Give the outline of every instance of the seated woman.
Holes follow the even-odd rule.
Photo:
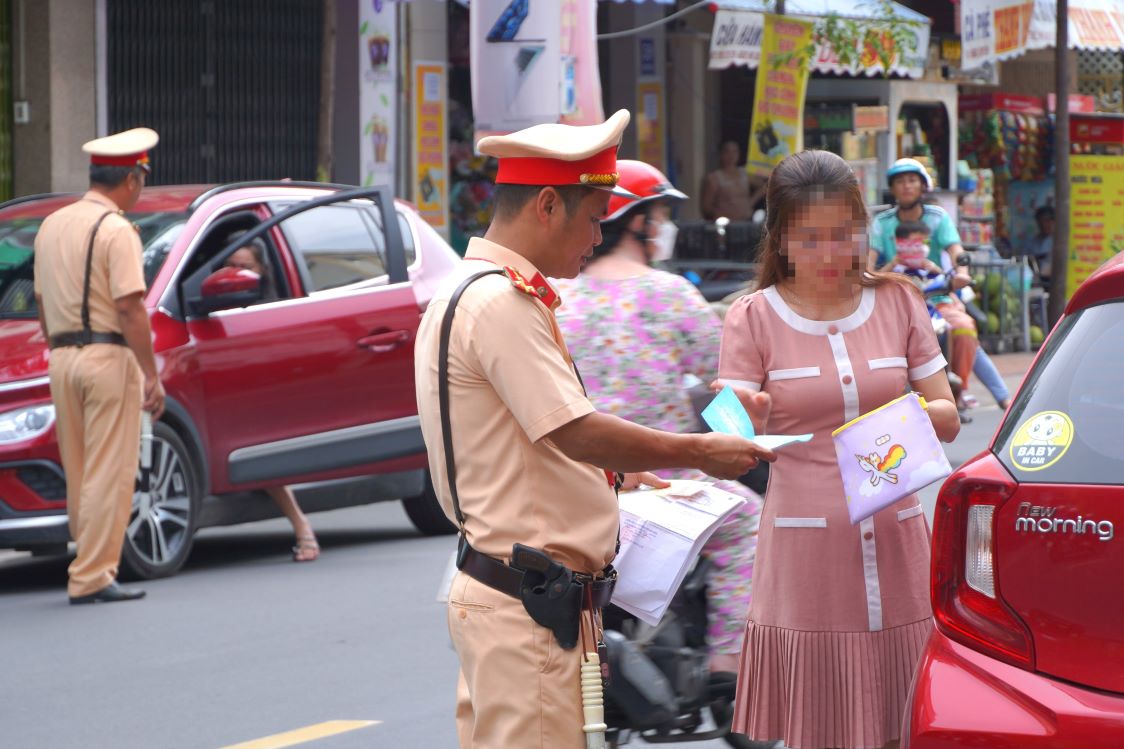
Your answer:
[[[314,561],[319,557],[320,547],[307,517],[300,508],[291,489],[286,486],[275,486],[264,489],[292,525],[296,539],[296,544],[292,550],[294,562]],[[254,239],[233,253],[226,261],[225,266],[249,270],[261,276],[262,302],[275,301],[278,297],[273,276],[268,264],[268,253],[262,239]],[[231,240],[237,239],[237,234],[232,236]]]

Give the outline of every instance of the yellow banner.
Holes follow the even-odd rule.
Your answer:
[[[662,81],[645,81],[637,84],[637,114],[636,121],[638,149],[638,158],[662,171],[666,171],[664,162],[665,144],[664,105],[663,100],[664,94]]]
[[[1074,156],[1070,156],[1070,233],[1068,247],[1067,280],[1067,299],[1072,296],[1077,287],[1107,260],[1124,250],[1124,156]]]
[[[762,55],[757,74],[752,123],[747,152],[747,172],[767,176],[784,157],[803,149],[803,112],[809,69],[805,50],[812,42],[813,23],[769,14],[765,16],[764,31],[761,44]],[[797,52],[796,56],[787,64],[776,67],[773,58],[789,52]]]
[[[414,66],[415,140],[415,165],[413,188],[414,202],[421,216],[432,226],[445,236],[448,231],[448,186],[446,176],[447,151],[446,116],[446,80],[445,65],[441,63],[416,62]]]

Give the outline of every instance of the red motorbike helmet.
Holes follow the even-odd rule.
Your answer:
[[[625,197],[613,194],[608,205],[608,212],[602,223],[614,221],[630,209],[646,202],[663,199],[678,200],[686,200],[689,196],[674,187],[662,172],[645,162],[634,160],[617,160],[617,170],[619,174],[618,185],[632,193],[637,197]]]

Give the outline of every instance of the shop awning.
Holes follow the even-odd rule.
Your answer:
[[[1055,0],[961,0],[960,14],[962,45],[962,67],[966,69],[976,68],[1021,55],[1030,50],[1052,48],[1056,40],[1057,5]],[[1069,47],[1077,49],[1124,49],[1124,3],[1119,0],[1069,0],[1068,13]]]
[[[709,68],[722,69],[735,66],[758,67],[761,55],[760,44],[764,26],[764,12],[768,9],[760,0],[719,0],[711,43]],[[931,20],[926,16],[897,3],[892,3],[896,17],[913,22],[914,42],[911,49],[902,51],[889,72],[914,78],[922,78],[928,54]],[[840,17],[855,19],[877,19],[878,8],[851,0],[786,0],[785,8],[787,15],[805,18],[823,17],[834,14]],[[876,62],[863,67],[845,68],[839,64],[836,54],[829,46],[819,46],[811,63],[813,72],[874,76],[884,73],[882,66]]]

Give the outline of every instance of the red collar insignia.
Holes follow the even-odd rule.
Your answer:
[[[512,267],[504,265],[504,272],[516,289],[543,302],[551,310],[558,306],[560,300],[558,295],[547,282],[541,273],[536,273],[532,279],[528,280]]]

